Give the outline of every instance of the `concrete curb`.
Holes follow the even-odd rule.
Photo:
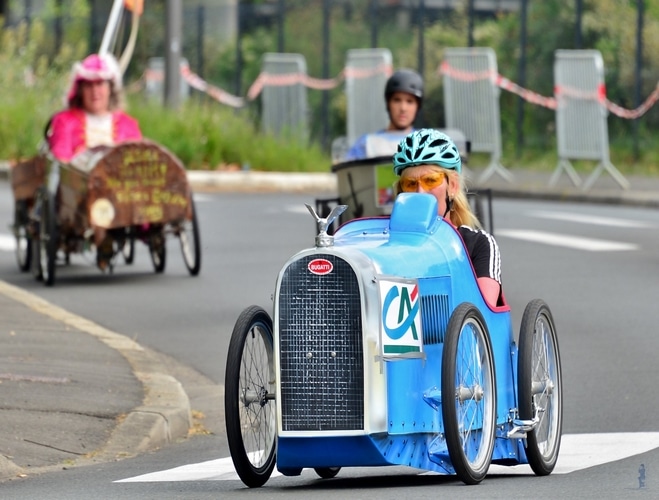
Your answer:
[[[337,175],[330,172],[314,172],[310,173],[292,172],[264,172],[251,170],[243,171],[204,171],[192,170],[187,172],[188,181],[194,192],[288,192],[326,193],[334,195],[338,193]],[[532,181],[518,180],[513,186],[497,178],[489,180],[481,187],[478,182],[470,184],[473,189],[491,189],[493,196],[503,198],[535,199],[553,201],[580,202],[647,207],[654,208],[659,207],[659,185],[655,188],[647,188],[642,185],[643,179],[636,179],[637,189],[624,190],[617,187],[599,187],[586,191],[574,186],[557,186],[551,187],[546,185],[549,174],[539,174],[538,178]],[[10,166],[9,162],[0,160],[0,178],[8,179]]]
[[[223,192],[252,192],[256,191],[267,192],[326,192],[337,193],[337,182],[336,175],[332,173],[314,172],[310,173],[294,172],[229,171],[205,171],[189,170],[187,174],[188,180],[193,190]],[[0,179],[9,179],[10,164],[6,161],[0,161]]]
[[[206,190],[240,192],[268,191],[277,192],[326,192],[337,193],[337,182],[336,175],[332,173],[263,172],[255,171],[224,171],[220,172],[198,171],[188,171],[188,180],[193,190]]]
[[[6,161],[0,161],[0,179],[8,179],[9,175],[10,164]]]
[[[124,420],[118,423],[104,448],[95,452],[91,458],[81,458],[77,463],[108,461],[134,456],[140,453],[155,449],[187,436],[192,424],[190,402],[180,382],[167,374],[164,368],[154,355],[129,338],[102,327],[86,319],[69,312],[31,293],[0,280],[0,292],[6,296],[58,321],[97,338],[109,347],[116,350],[126,358],[138,380],[142,383],[145,395],[143,404],[129,412]],[[21,473],[22,469],[0,455],[0,480],[8,479]]]

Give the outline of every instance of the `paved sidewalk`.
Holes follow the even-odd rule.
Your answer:
[[[32,294],[0,280],[0,416],[0,481],[48,470],[128,457],[159,447],[187,435],[191,424],[190,403],[180,383],[168,373],[156,357],[131,340],[60,308]]]

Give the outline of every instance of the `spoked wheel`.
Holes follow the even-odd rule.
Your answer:
[[[135,246],[135,232],[133,228],[126,228],[125,233],[125,238],[121,250],[125,263],[130,265],[134,262]]]
[[[225,416],[228,442],[233,463],[240,478],[250,488],[259,487],[266,483],[272,473],[275,464],[276,432],[275,387],[272,320],[266,311],[256,305],[243,310],[235,325],[229,345],[225,378]]]
[[[161,230],[152,234],[149,238],[149,249],[155,273],[161,273],[164,271],[166,263],[166,244],[164,234]]]
[[[314,468],[314,470],[319,477],[325,479],[329,479],[333,478],[338,474],[342,467],[326,467],[324,468]]]
[[[55,200],[53,195],[44,190],[41,193],[39,233],[39,256],[42,278],[45,285],[50,286],[54,285],[55,277],[56,258],[58,246],[58,236],[56,222]]]
[[[544,476],[552,473],[558,458],[562,429],[562,376],[558,342],[551,312],[548,307],[541,299],[532,300],[526,307],[522,319],[519,339],[518,380],[519,416],[521,420],[538,420],[534,429],[528,432],[523,444],[530,466],[536,475]]]
[[[14,225],[14,233],[16,241],[16,250],[15,248],[17,263],[20,271],[25,272],[29,270],[31,266],[32,256],[32,240],[28,232],[29,218],[27,200],[18,200],[15,202]]]
[[[182,223],[179,230],[179,236],[184,262],[191,276],[195,276],[199,273],[201,262],[201,252],[200,241],[197,217],[195,206],[192,197],[190,197],[190,202],[192,210],[192,220],[185,219]]]
[[[40,241],[39,237],[40,229],[40,224],[38,224],[36,228],[36,233],[33,239],[31,247],[32,258],[31,271],[33,276],[35,280],[40,281],[43,279],[43,275],[41,266],[40,253]]]
[[[444,342],[442,360],[442,414],[447,445],[452,464],[458,477],[466,484],[476,484],[483,480],[490,466],[494,447],[496,420],[496,388],[492,349],[487,327],[481,313],[473,304],[463,303],[457,307],[450,318]]]

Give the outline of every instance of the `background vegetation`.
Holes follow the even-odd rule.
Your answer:
[[[139,83],[149,57],[163,54],[164,34],[164,0],[147,0],[134,57],[126,76],[129,111],[139,119],[145,134],[172,149],[191,168],[220,168],[229,164],[267,170],[327,170],[330,164],[328,146],[322,142],[321,91],[309,90],[311,111],[311,144],[301,147],[294,141],[266,136],[258,131],[258,100],[238,111],[196,94],[178,110],[169,110],[145,98]],[[4,92],[0,93],[0,159],[34,155],[49,116],[61,107],[71,64],[97,48],[90,48],[89,4],[84,0],[65,0],[63,40],[56,51],[51,23],[57,17],[56,2],[48,0],[49,8],[30,24],[20,23],[2,28],[0,43],[0,84]],[[423,63],[427,89],[420,125],[443,127],[443,85],[437,72],[445,47],[467,47],[468,21],[466,1],[456,11],[434,11],[421,21],[411,10],[409,23],[402,23],[399,10],[383,7],[378,10],[377,46],[391,49],[396,67],[419,67],[418,29],[424,27]],[[601,50],[605,62],[607,99],[631,110],[635,105],[637,0],[583,0],[582,48]],[[193,70],[203,67],[205,80],[241,97],[259,74],[263,53],[277,51],[279,33],[274,22],[249,15],[241,38],[242,72],[238,80],[236,40],[219,44],[210,36],[199,52],[194,20],[186,19],[183,55],[190,61]],[[545,0],[528,2],[526,88],[545,96],[552,96],[554,50],[575,48],[575,0]],[[528,103],[523,106],[523,149],[517,144],[519,97],[502,90],[500,97],[505,166],[554,169],[556,162],[554,112]],[[638,135],[634,136],[634,122],[611,115],[608,120],[612,162],[623,172],[657,173],[659,150],[654,134],[659,126],[659,106],[655,106],[637,121]],[[284,51],[303,54],[311,76],[322,77],[323,66],[321,0],[287,0],[284,30]],[[331,11],[329,76],[336,76],[342,70],[348,49],[371,47],[372,16],[369,0],[335,1]],[[499,74],[517,82],[520,59],[520,17],[518,11],[477,17],[473,31],[474,46],[492,47],[497,54]],[[659,3],[645,1],[641,101],[653,91],[659,80]],[[329,92],[329,130],[332,137],[345,134],[345,98],[342,87]],[[242,1],[247,13],[257,12],[263,1]],[[634,155],[634,137],[639,138],[640,154]],[[592,168],[587,163],[576,168]]]

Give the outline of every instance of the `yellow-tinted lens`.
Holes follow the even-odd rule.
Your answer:
[[[419,184],[425,191],[429,191],[439,186],[444,182],[446,175],[442,172],[433,172],[435,173],[426,174],[419,178],[401,178],[400,185],[403,192],[417,192]]]

